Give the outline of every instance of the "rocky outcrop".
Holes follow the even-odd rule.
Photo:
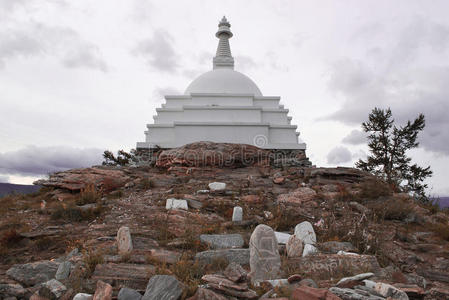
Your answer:
[[[122,170],[103,167],[91,167],[93,168],[74,169],[50,174],[48,179],[42,179],[36,181],[32,184],[72,191],[79,191],[87,186],[87,184],[93,184],[97,187],[102,187],[105,181],[113,181],[115,186],[124,186],[130,179]]]
[[[58,269],[59,263],[51,261],[38,261],[33,263],[21,264],[17,264],[12,266],[6,273],[9,277],[22,284],[26,286],[33,286],[37,284],[42,283],[54,278]]]
[[[270,154],[268,151],[250,145],[225,143],[201,142],[188,144],[182,147],[162,151],[159,156],[156,163],[156,167],[169,168],[174,166],[197,167],[202,167],[206,166],[215,167],[226,167],[231,168],[249,166],[261,163],[266,164]]]

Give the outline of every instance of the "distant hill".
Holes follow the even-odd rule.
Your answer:
[[[437,199],[441,208],[449,208],[449,197],[441,197]]]
[[[32,185],[11,184],[9,184],[11,183],[0,183],[0,197],[4,196],[5,195],[13,193],[24,194],[32,193],[38,191],[40,188],[40,186]]]

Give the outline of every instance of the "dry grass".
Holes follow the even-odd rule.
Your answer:
[[[373,200],[377,199],[381,197],[387,197],[392,195],[393,191],[392,187],[382,180],[377,178],[374,178],[369,180],[365,181],[360,184],[360,194],[359,192],[358,197],[362,202],[365,200]]]
[[[102,191],[105,193],[109,193],[113,191],[115,191],[122,187],[124,184],[116,179],[117,178],[109,177],[105,177],[102,182]]]
[[[2,235],[0,239],[0,243],[2,246],[11,247],[12,247],[18,244],[22,239],[22,238],[18,232],[14,229],[10,229],[2,233]]]
[[[413,203],[411,203],[409,199],[405,198],[394,197],[390,197],[382,201],[377,201],[369,206],[374,212],[374,214],[384,220],[395,220],[402,221],[406,219],[413,211]]]
[[[449,225],[442,223],[436,223],[438,224],[433,224],[429,225],[429,230],[433,231],[437,236],[446,241],[449,241]]]
[[[94,251],[88,251],[84,252],[83,259],[83,260],[86,265],[88,273],[88,278],[94,272],[97,265],[97,264],[101,264],[104,263],[103,252],[98,250]]]
[[[276,231],[287,231],[291,230],[294,226],[302,221],[294,212],[293,210],[289,209],[282,205],[279,205],[272,209],[271,212],[273,214],[273,218],[267,222],[269,226],[273,228]]]
[[[100,204],[93,208],[86,209],[82,209],[73,205],[68,205],[60,204],[51,212],[51,219],[56,220],[61,220],[65,222],[75,222],[90,221],[100,216],[103,211],[104,211],[104,207]]]
[[[82,189],[76,202],[77,205],[83,205],[93,203],[97,203],[101,201],[102,194],[96,189],[95,185],[91,183],[91,184],[86,185],[86,187]]]

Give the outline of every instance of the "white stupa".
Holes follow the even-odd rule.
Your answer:
[[[165,96],[166,103],[156,109],[157,115],[153,116],[154,124],[147,124],[146,138],[145,142],[137,142],[137,149],[170,148],[179,147],[192,142],[207,141],[246,144],[254,145],[266,149],[278,149],[305,150],[306,144],[298,142],[297,126],[291,124],[291,119],[288,115],[289,110],[279,103],[281,97],[273,96],[263,96],[257,85],[247,76],[234,70],[234,60],[230,49],[229,40],[233,35],[230,29],[230,24],[224,16],[220,23],[216,36],[219,40],[216,55],[213,59],[213,70],[200,75],[188,86],[183,95],[173,95]]]

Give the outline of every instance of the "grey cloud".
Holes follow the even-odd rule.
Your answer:
[[[135,55],[144,57],[146,61],[149,66],[158,70],[166,72],[173,73],[177,71],[178,66],[176,53],[174,49],[172,36],[166,31],[161,29],[159,29],[154,32],[153,37],[140,41],[132,52]]]
[[[256,62],[249,56],[243,55],[239,56],[236,56],[235,59],[235,63],[239,70],[245,71],[247,70],[256,68],[257,66]]]
[[[51,172],[82,167],[87,167],[101,163],[103,150],[92,148],[82,149],[63,146],[45,147],[29,146],[19,150],[10,152],[0,153],[0,173],[4,174],[33,175],[43,175]]]
[[[331,64],[330,71],[329,89],[337,96],[341,96],[344,100],[342,107],[326,118],[337,120],[349,125],[358,125],[367,120],[369,114],[374,107],[386,108],[390,107],[397,124],[402,125],[408,120],[414,119],[420,112],[426,116],[426,127],[420,135],[420,141],[423,148],[430,151],[449,154],[449,129],[449,119],[446,114],[449,109],[449,89],[449,59],[447,51],[442,53],[442,48],[447,47],[447,42],[436,42],[437,37],[448,40],[449,36],[446,37],[446,32],[449,28],[442,25],[431,23],[424,23],[421,19],[400,32],[397,38],[398,42],[384,45],[381,51],[385,56],[384,60],[366,60],[362,62],[355,59],[343,58]],[[415,41],[406,42],[415,39],[411,28],[415,29],[419,43]],[[403,59],[409,63],[396,62],[391,63],[395,60]],[[439,28],[437,33],[433,32],[432,28]],[[404,58],[400,58],[402,49]],[[433,51],[433,55],[429,55],[429,50]]]
[[[367,143],[367,135],[365,132],[358,130],[354,129],[356,130],[352,130],[346,137],[345,136],[342,140],[343,143],[354,145],[358,145]]]
[[[327,156],[327,163],[336,165],[338,164],[350,162],[352,159],[352,155],[350,151],[345,147],[341,146],[337,146],[330,151]]]
[[[101,57],[98,48],[92,45],[84,45],[84,46],[69,52],[65,56],[62,61],[63,65],[69,68],[76,68],[83,67],[101,70],[101,71],[106,72],[109,70],[105,62]]]
[[[104,71],[108,70],[105,62],[98,48],[93,44],[85,40],[75,31],[66,27],[46,25],[42,23],[30,21],[28,22],[15,24],[14,28],[0,28],[0,39],[2,42],[0,45],[0,67],[5,67],[8,60],[19,58],[43,55],[60,57],[61,62],[64,66],[72,68],[79,67],[84,67]]]

